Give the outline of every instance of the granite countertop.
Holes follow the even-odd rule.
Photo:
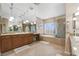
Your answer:
[[[47,37],[54,37],[56,36],[50,35],[42,35],[40,36]]]
[[[21,32],[19,33],[9,33],[1,34],[0,36],[12,35],[24,34],[34,34],[30,32]]]

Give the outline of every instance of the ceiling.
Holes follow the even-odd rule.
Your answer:
[[[34,16],[36,8],[37,7],[33,4],[29,3],[24,4],[26,3],[18,3],[20,4],[14,3],[13,6],[12,12],[10,8],[11,6],[10,2],[9,4],[5,3],[3,3],[2,5],[1,3],[2,12],[2,16],[7,17],[14,16],[12,17],[18,18],[27,19],[28,16],[32,17],[33,16]],[[32,10],[30,9],[33,8]]]
[[[63,3],[13,3],[13,8],[11,12],[11,3],[1,3],[0,5],[1,7],[0,8],[1,14],[0,15],[4,17],[8,17],[7,18],[11,17],[11,16],[15,18],[14,22],[18,23],[16,22],[28,19],[30,21],[35,21],[36,19],[36,17],[42,18],[40,19],[47,18],[57,16],[65,14],[65,4]]]

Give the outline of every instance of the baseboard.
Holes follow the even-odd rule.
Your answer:
[[[0,55],[1,57],[1,52]]]
[[[64,52],[65,54],[70,56],[72,54],[70,52],[66,51]]]

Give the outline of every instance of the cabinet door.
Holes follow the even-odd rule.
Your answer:
[[[0,36],[0,53],[1,51],[1,46],[2,48],[1,44],[1,40],[2,38]]]
[[[25,37],[25,44],[32,43],[33,37],[33,35],[31,34],[27,35]]]
[[[18,36],[14,36],[13,39],[13,48],[16,48],[22,46],[24,43],[23,37],[22,39],[18,34]]]
[[[2,33],[2,24],[0,24],[0,33]]]
[[[10,37],[11,36],[5,36],[7,37],[3,37],[2,42],[2,52],[5,52],[11,49],[12,49],[12,41]]]

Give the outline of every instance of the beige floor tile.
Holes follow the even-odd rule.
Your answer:
[[[17,48],[8,52],[7,52],[2,55],[11,56],[61,56],[65,55],[64,52],[64,48],[60,46],[54,44],[44,41],[38,41],[36,42],[35,42],[31,44],[23,46],[19,48]]]

